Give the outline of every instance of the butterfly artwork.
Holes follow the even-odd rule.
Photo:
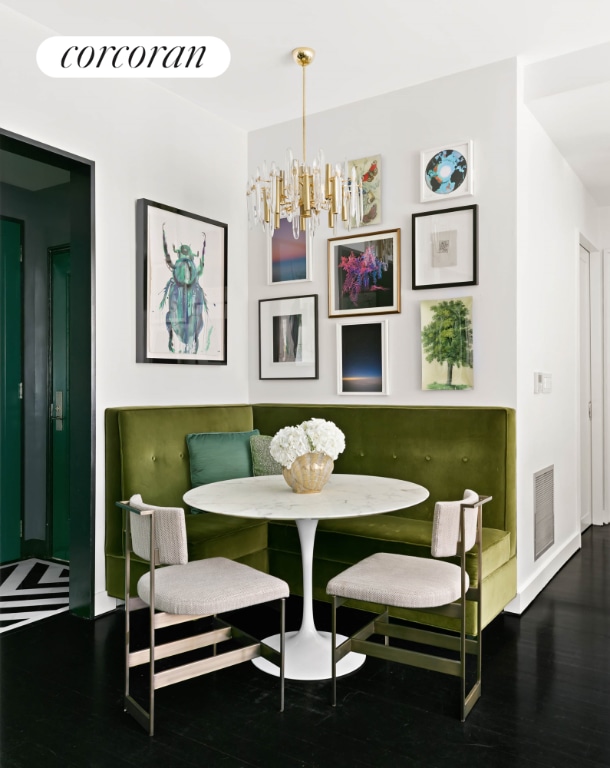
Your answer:
[[[348,162],[348,173],[351,177],[352,168],[355,168],[357,177],[361,180],[363,193],[362,225],[372,225],[381,223],[381,160],[380,155],[376,155],[353,160]],[[355,226],[354,219],[350,225]]]

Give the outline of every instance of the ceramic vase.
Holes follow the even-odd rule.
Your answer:
[[[326,454],[311,452],[298,457],[289,468],[283,468],[283,477],[295,493],[316,493],[320,492],[330,477],[334,467],[334,461]]]

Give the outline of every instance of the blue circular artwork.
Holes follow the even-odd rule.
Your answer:
[[[433,156],[427,164],[425,174],[425,180],[428,187],[433,193],[440,195],[450,194],[458,189],[465,181],[468,169],[467,159],[458,150],[444,149]]]

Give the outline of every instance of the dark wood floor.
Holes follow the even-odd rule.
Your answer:
[[[247,664],[158,691],[157,734],[152,740],[122,711],[122,611],[89,622],[64,614],[4,634],[0,640],[0,765],[4,768],[181,767],[185,766],[320,768],[415,766],[429,768],[448,766],[597,768],[610,765],[610,526],[588,530],[583,537],[583,547],[521,617],[501,615],[484,632],[483,696],[464,725],[457,719],[457,680],[441,675],[368,659],[360,672],[339,681],[339,707],[330,707],[328,683],[287,682],[285,713],[277,712],[277,681]],[[319,624],[328,625],[329,606],[317,606]],[[293,599],[289,612],[295,624],[300,605]],[[275,632],[274,614],[265,615]]]

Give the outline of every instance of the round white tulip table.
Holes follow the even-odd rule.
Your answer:
[[[281,475],[274,475],[242,478],[203,485],[188,491],[183,498],[188,506],[214,513],[239,517],[272,520],[292,520],[296,522],[300,539],[303,574],[303,611],[300,630],[286,633],[285,677],[297,680],[322,680],[331,678],[331,633],[317,631],[313,615],[312,570],[315,533],[318,521],[379,514],[413,506],[425,500],[429,494],[424,487],[410,482],[391,478],[363,475],[333,474],[321,493],[303,494],[293,493]],[[349,653],[337,665],[337,675],[348,674],[362,665],[365,658],[364,654]],[[275,675],[279,674],[278,667],[261,657],[252,661],[260,669]],[[279,650],[279,634],[263,641]],[[344,642],[345,636],[337,635],[337,644]]]

